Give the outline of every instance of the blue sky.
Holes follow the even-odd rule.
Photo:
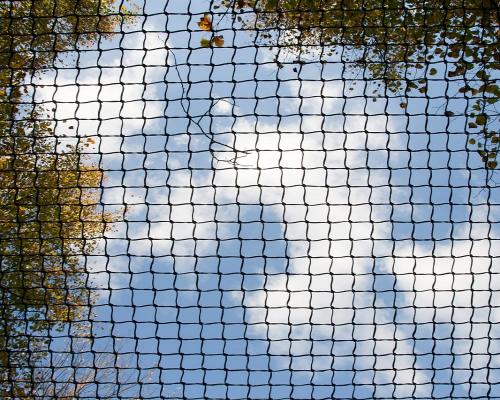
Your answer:
[[[250,33],[231,31],[226,19],[219,26],[226,42],[224,48],[198,48],[203,35],[195,24],[209,7],[208,2],[150,1],[138,3],[145,16],[112,41],[103,40],[71,62],[69,57],[57,72],[46,72],[34,92],[49,110],[55,106],[56,132],[62,144],[92,137],[95,143],[88,148],[88,159],[106,170],[101,200],[106,211],[124,210],[124,221],[115,224],[86,263],[91,273],[90,282],[99,294],[94,309],[94,352],[115,352],[115,368],[132,372],[127,378],[117,374],[113,381],[142,383],[123,395],[145,398],[318,399],[337,398],[500,398],[498,361],[500,308],[498,251],[499,189],[487,181],[476,154],[466,152],[465,117],[443,117],[442,99],[411,98],[406,109],[400,109],[401,98],[366,99],[372,83],[353,82],[334,55],[323,65],[313,58],[303,65],[289,63],[293,55],[253,46]],[[445,88],[436,82],[434,95],[443,95]],[[238,151],[238,163],[227,162],[236,156],[226,146]],[[285,66],[281,69],[273,60],[277,57]],[[464,107],[457,101],[449,107]]]

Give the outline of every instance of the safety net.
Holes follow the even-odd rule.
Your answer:
[[[500,190],[498,185],[500,32],[498,0],[0,0],[0,398],[11,399],[500,399]]]

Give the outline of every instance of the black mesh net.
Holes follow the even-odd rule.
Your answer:
[[[198,1],[172,0],[1,0],[0,9],[0,398],[12,399],[500,399],[500,300],[498,150],[499,9],[497,0],[230,0]]]

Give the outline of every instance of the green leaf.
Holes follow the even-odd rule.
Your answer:
[[[209,39],[204,38],[200,40],[200,43],[201,47],[206,48],[212,47],[211,46],[211,40]]]
[[[479,125],[485,125],[487,120],[487,118],[485,114],[482,114],[476,117],[476,124]]]

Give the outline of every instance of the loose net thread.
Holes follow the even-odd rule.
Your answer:
[[[406,58],[374,59],[369,49],[360,50],[347,31],[329,46],[318,46],[305,33],[289,42],[290,22],[285,16],[298,10],[297,23],[307,23],[307,15],[324,15],[309,27],[339,28],[338,21],[325,21],[324,12],[298,5],[278,14],[268,9],[260,20],[247,1],[223,5],[169,0],[127,4],[131,20],[123,18],[124,2],[116,5],[110,25],[86,32],[89,40],[63,49],[45,48],[35,27],[15,37],[18,21],[27,22],[15,13],[23,2],[1,1],[5,29],[1,30],[2,60],[0,187],[1,334],[0,362],[1,394],[4,398],[235,399],[432,399],[499,398],[499,337],[498,190],[491,161],[499,119],[493,101],[471,116],[468,106],[498,94],[486,90],[460,92],[463,83],[481,85],[481,76],[454,79],[444,73],[459,64],[451,59],[423,60],[425,76],[432,77],[426,90],[393,86],[395,82],[419,82],[417,62]],[[374,64],[404,64],[404,76],[383,81],[369,67]],[[390,14],[390,7],[365,4],[358,12]],[[59,20],[83,17],[70,10],[58,15]],[[435,43],[431,39],[421,43],[425,54]],[[266,12],[280,24],[266,26]],[[449,8],[472,12],[465,3]],[[391,40],[389,20],[381,28]],[[363,17],[355,27],[371,28]],[[413,40],[410,32],[397,47]],[[19,55],[31,63],[17,65]]]

